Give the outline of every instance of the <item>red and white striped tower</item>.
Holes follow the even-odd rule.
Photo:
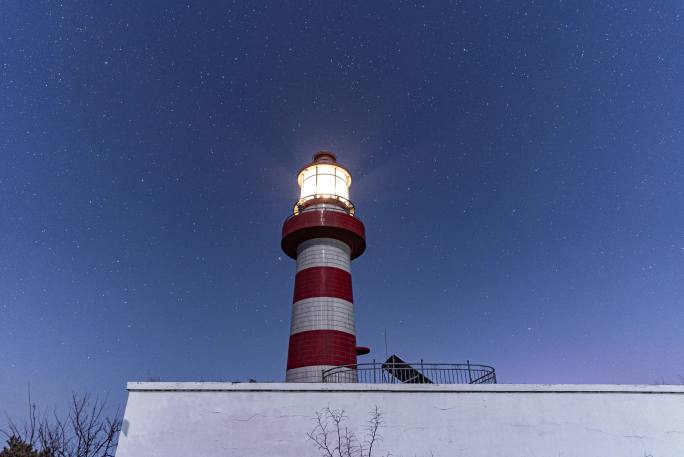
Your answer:
[[[367,348],[357,348],[356,343],[351,274],[351,260],[361,255],[365,249],[365,230],[361,221],[354,216],[354,207],[349,199],[350,173],[337,163],[335,155],[329,152],[323,151],[314,155],[313,162],[307,165],[299,172],[298,183],[301,189],[300,199],[295,206],[293,215],[285,221],[282,231],[282,249],[290,257],[297,260],[287,367],[286,382],[322,382],[322,371],[335,367],[356,364],[357,354],[368,353]],[[356,370],[351,369],[335,376],[337,381],[356,382]]]

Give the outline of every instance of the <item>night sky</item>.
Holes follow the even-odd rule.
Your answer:
[[[72,391],[91,392],[123,406],[127,380],[239,380],[280,381],[284,379],[295,263],[280,251],[280,229],[298,196],[296,173],[319,149],[331,149],[354,176],[350,194],[367,229],[368,250],[353,265],[358,343],[373,348],[365,360],[384,359],[387,350],[412,360],[493,364],[502,383],[679,383],[684,371],[684,10],[682,2],[292,2],[31,2],[1,1],[0,31],[0,410],[14,416],[24,409],[29,383],[33,398],[44,407],[64,404]]]

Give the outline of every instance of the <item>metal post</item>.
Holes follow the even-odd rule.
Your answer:
[[[376,374],[375,359],[373,359],[373,383],[376,383]]]
[[[469,360],[467,360],[468,371],[469,379],[469,383],[472,384],[472,380],[471,369]]]

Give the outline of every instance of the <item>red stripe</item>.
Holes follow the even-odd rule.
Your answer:
[[[332,330],[316,330],[296,333],[290,336],[289,345],[287,369],[299,368],[307,366],[324,365],[340,366],[356,364],[356,339],[354,334]]]
[[[295,277],[294,302],[304,299],[315,297],[334,297],[353,302],[353,298],[351,278],[351,274],[344,270],[337,268],[324,266],[307,268],[298,272]]]
[[[281,247],[288,256],[295,258],[297,246],[304,241],[314,238],[327,237],[337,239],[349,245],[351,249],[351,258],[354,259],[362,254],[366,248],[365,237],[365,229],[363,223],[355,217],[340,211],[320,210],[312,210],[303,212],[286,220],[282,229]]]

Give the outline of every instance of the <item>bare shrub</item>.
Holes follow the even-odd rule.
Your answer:
[[[378,455],[378,446],[383,439],[380,430],[385,424],[382,414],[377,405],[369,412],[370,416],[365,425],[362,438],[358,438],[356,433],[348,427],[348,417],[344,410],[332,409],[328,406],[317,412],[314,417],[315,427],[306,435],[314,444],[322,457],[372,457]],[[392,457],[391,453],[387,452],[384,457]],[[433,456],[431,451],[429,456]]]
[[[50,415],[38,412],[36,405],[29,400],[29,413],[27,418],[23,423],[19,424],[10,419],[7,430],[0,431],[8,438],[8,444],[21,442],[26,444],[42,457],[114,457],[121,425],[120,413],[118,408],[112,419],[105,416],[106,403],[92,398],[86,394],[81,396],[73,395],[66,417],[62,418],[55,413]]]
[[[314,419],[317,424],[312,431],[307,434],[308,438],[313,442],[324,457],[372,457],[374,448],[378,442],[382,440],[379,430],[383,423],[382,416],[377,405],[370,413],[370,417],[365,428],[365,435],[361,441],[351,429],[346,425],[348,418],[344,410],[338,410],[327,407],[317,412]]]

